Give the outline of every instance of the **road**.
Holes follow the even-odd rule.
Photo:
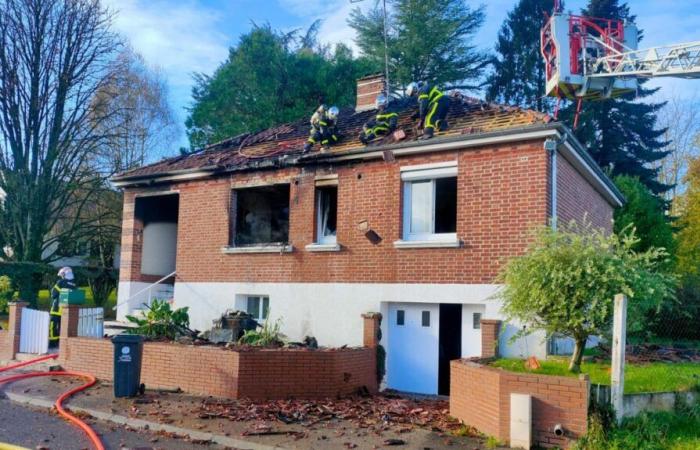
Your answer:
[[[37,409],[17,404],[5,399],[0,399],[0,443],[8,443],[32,449],[69,450],[87,449],[91,448],[90,443],[83,433],[76,427],[57,416],[49,413],[45,410]],[[143,432],[139,432],[128,430],[113,424],[91,421],[90,424],[102,438],[106,449],[167,449],[179,450],[190,449],[214,449],[222,447],[210,445],[200,445],[178,439],[174,439]]]

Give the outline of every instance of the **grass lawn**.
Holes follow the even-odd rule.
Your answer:
[[[38,310],[50,311],[51,300],[49,290],[40,290],[38,294],[37,303]],[[116,303],[116,289],[110,295],[105,305],[102,306],[105,308],[105,319],[112,319],[116,317],[116,311],[112,310]],[[85,307],[93,307],[95,306],[91,290],[87,287],[80,287],[81,290],[85,291]],[[8,318],[7,315],[0,315],[0,325],[3,329],[7,329],[7,322]]]
[[[669,363],[657,362],[648,364],[627,364],[625,374],[625,393],[658,392],[688,390],[700,385],[700,363]],[[499,359],[490,365],[516,372],[528,372],[552,375],[569,376],[577,376],[567,371],[568,358],[551,358],[544,361],[540,361],[541,369],[534,371],[525,368],[524,361],[517,359]],[[610,363],[597,363],[583,362],[582,367],[582,372],[588,374],[592,383],[601,384],[610,384]]]

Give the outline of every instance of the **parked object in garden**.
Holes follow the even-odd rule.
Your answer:
[[[244,334],[247,330],[255,330],[259,323],[254,319],[252,315],[242,311],[237,311],[227,310],[220,318],[213,321],[214,327],[207,333],[208,341],[216,344],[220,343],[237,342]]]

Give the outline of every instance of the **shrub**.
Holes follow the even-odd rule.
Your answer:
[[[274,323],[270,323],[269,319],[267,319],[262,326],[255,330],[246,330],[243,336],[239,340],[237,343],[263,347],[278,346],[284,345],[284,335],[280,332],[281,326],[281,319],[277,319]]]
[[[179,336],[193,334],[189,327],[189,322],[188,307],[180,308],[173,310],[167,301],[158,300],[154,300],[143,318],[131,316],[127,316],[127,320],[137,325],[137,327],[128,329],[128,334],[138,334],[153,339],[169,339],[173,340]]]
[[[14,293],[14,289],[10,277],[6,276],[0,276],[0,314],[7,313],[7,309],[8,303],[12,300]]]

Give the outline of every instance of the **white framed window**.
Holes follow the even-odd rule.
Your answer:
[[[438,163],[434,165],[417,166],[402,169],[403,191],[403,241],[433,241],[452,242],[457,240],[456,230],[457,212],[457,167],[455,163]]]
[[[316,186],[316,244],[333,245],[337,243],[336,231],[337,223],[337,209],[338,191],[337,186],[330,185],[326,186]]]
[[[267,320],[269,313],[269,296],[253,296],[249,295],[245,296],[246,300],[246,312],[256,319],[260,321]]]

